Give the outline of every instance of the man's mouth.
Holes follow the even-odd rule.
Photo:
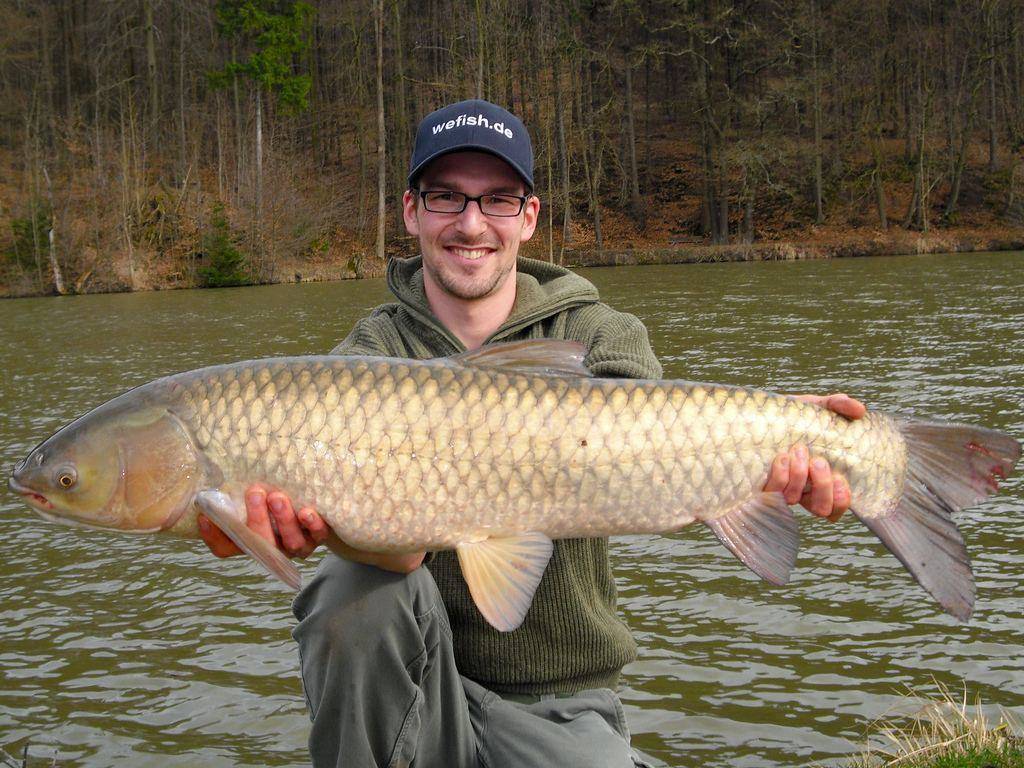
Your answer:
[[[460,258],[472,261],[478,260],[484,256],[494,251],[494,248],[486,247],[469,248],[453,245],[449,245],[447,250]]]

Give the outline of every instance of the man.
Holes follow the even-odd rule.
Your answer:
[[[623,665],[635,658],[635,642],[617,614],[606,539],[559,540],[523,625],[508,634],[490,628],[473,605],[453,552],[389,555],[336,546],[294,604],[304,686],[312,719],[310,750],[314,765],[525,766],[628,766],[640,763],[633,750],[614,688]],[[515,116],[488,102],[473,100],[447,106],[423,119],[417,134],[403,206],[405,227],[420,240],[421,257],[388,264],[388,283],[398,302],[380,307],[359,323],[333,353],[425,358],[449,355],[495,342],[535,338],[571,339],[586,345],[586,364],[595,376],[657,378],[662,374],[641,321],[601,304],[595,287],[567,270],[518,257],[519,245],[533,236],[541,204],[532,194],[532,150],[526,129]],[[288,498],[268,487],[252,487],[246,497],[249,525],[292,556],[305,556],[327,537],[327,527],[311,508],[294,511]],[[775,460],[766,488],[783,492],[790,503],[801,502],[817,515],[836,517],[849,505],[849,489],[822,461],[809,466],[805,447],[797,446]],[[200,522],[206,542],[217,555],[235,554],[235,546],[205,520]],[[816,400],[848,417],[859,418],[864,407],[843,395]]]

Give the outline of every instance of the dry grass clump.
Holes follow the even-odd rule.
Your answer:
[[[929,699],[911,718],[886,718],[875,722],[875,731],[889,742],[887,748],[871,748],[848,763],[851,768],[1007,768],[1024,768],[1024,729],[1010,714],[1000,709],[998,723],[987,719],[979,696],[969,706],[966,685],[962,696],[955,697],[946,685],[938,684],[939,696]],[[916,699],[922,698],[911,691],[907,696]]]

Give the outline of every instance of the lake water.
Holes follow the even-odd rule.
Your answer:
[[[693,526],[676,536],[616,538],[614,556],[623,610],[641,646],[639,661],[625,669],[622,692],[637,746],[668,765],[740,767],[834,764],[863,745],[872,720],[909,709],[904,693],[932,694],[941,683],[1024,717],[1024,482],[1013,477],[998,497],[957,517],[972,554],[979,595],[973,619],[964,625],[944,614],[851,514],[834,526],[802,515],[802,550],[789,586],[770,588],[744,569],[704,530]],[[216,560],[199,544],[87,531],[46,524],[7,492],[0,499],[0,747],[18,757],[27,743],[31,765],[92,766],[297,766],[306,764],[307,719],[298,672],[288,595],[246,559]],[[645,320],[667,376],[799,392],[846,391],[881,409],[980,423],[1024,439],[1024,253],[741,264],[690,265],[584,270],[608,302]],[[244,358],[326,352],[356,320],[388,296],[382,280],[216,290],[0,301],[0,464],[4,473],[41,439],[90,407],[130,387],[167,373]]]

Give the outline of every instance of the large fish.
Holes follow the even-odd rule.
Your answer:
[[[693,522],[702,521],[746,565],[770,583],[786,582],[799,548],[796,522],[782,495],[761,491],[776,453],[801,441],[849,479],[852,511],[898,558],[945,610],[964,621],[973,612],[974,586],[968,555],[950,514],[992,495],[1022,453],[1018,441],[989,429],[902,418],[875,412],[852,422],[814,405],[762,391],[668,380],[648,381],[591,378],[582,363],[583,347],[569,342],[533,341],[491,346],[450,358],[422,361],[369,357],[308,357],[269,359],[216,366],[162,378],[119,396],[69,424],[33,450],[14,470],[8,485],[47,519],[129,531],[197,537],[197,512],[203,511],[243,548],[295,589],[299,573],[288,559],[245,527],[242,492],[254,480],[280,487],[298,503],[315,506],[339,539],[362,550],[390,552],[455,549],[474,601],[491,625],[507,632],[522,623],[552,551],[551,539],[675,531]]]

